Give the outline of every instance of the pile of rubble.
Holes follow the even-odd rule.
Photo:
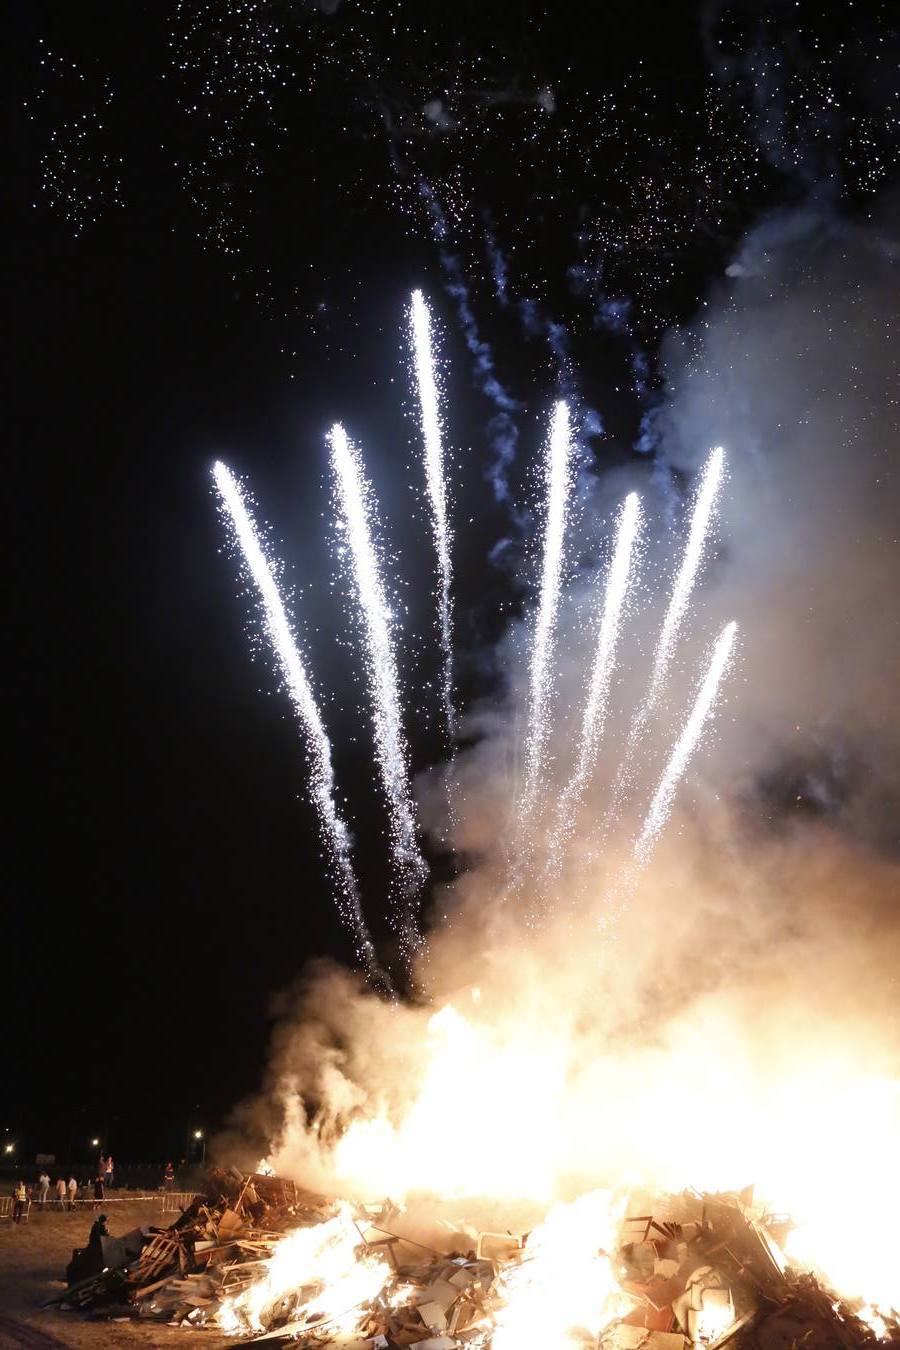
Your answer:
[[[74,1253],[67,1291],[51,1302],[189,1326],[230,1330],[242,1345],[342,1346],[346,1350],[455,1350],[463,1346],[489,1348],[512,1276],[531,1259],[527,1235],[493,1234],[444,1223],[444,1251],[417,1241],[394,1206],[348,1208],[298,1192],[292,1181],[217,1169],[210,1173],[205,1189],[170,1227],[139,1229],[120,1239],[104,1238],[101,1251]],[[690,1346],[734,1350],[849,1350],[886,1343],[900,1346],[900,1322],[841,1302],[810,1275],[790,1268],[779,1246],[788,1224],[754,1213],[751,1194],[701,1195],[689,1192],[667,1200],[657,1213],[625,1218],[616,1251],[607,1253],[620,1285],[622,1313],[597,1335],[576,1333],[581,1344],[599,1350],[690,1350]],[[354,1260],[380,1264],[379,1292],[332,1316],[317,1308],[317,1289],[306,1281],[256,1303],[252,1328],[233,1312],[244,1294],[264,1281],[272,1257],[286,1236],[334,1222],[337,1215],[349,1229]],[[84,1276],[84,1261],[93,1261],[98,1268]]]

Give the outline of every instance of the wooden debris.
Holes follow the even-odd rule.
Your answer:
[[[875,1340],[867,1327],[809,1275],[791,1271],[768,1224],[751,1210],[752,1192],[672,1197],[665,1213],[626,1218],[614,1264],[632,1308],[604,1329],[598,1341],[572,1331],[585,1350],[795,1350],[873,1350]],[[459,1224],[434,1225],[448,1252],[421,1243],[394,1205],[356,1210],[360,1250],[386,1262],[392,1272],[381,1295],[331,1321],[314,1312],[315,1286],[294,1290],[262,1312],[264,1330],[238,1343],[292,1346],[297,1350],[333,1345],[345,1350],[454,1350],[467,1346],[490,1347],[495,1314],[504,1306],[503,1274],[529,1258],[527,1235],[480,1232]],[[109,1245],[128,1254],[119,1266],[79,1281],[47,1303],[78,1309],[96,1309],[193,1326],[215,1325],[221,1306],[261,1279],[279,1242],[289,1231],[318,1225],[336,1216],[337,1207],[321,1197],[307,1196],[285,1179],[216,1168],[206,1186],[169,1228],[136,1230]],[[900,1328],[891,1325],[892,1344],[900,1345]]]

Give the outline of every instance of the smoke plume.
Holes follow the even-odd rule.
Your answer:
[[[900,1148],[900,712],[896,691],[900,654],[896,249],[896,203],[864,228],[811,212],[766,221],[745,242],[692,329],[670,332],[661,353],[668,393],[657,424],[663,454],[688,487],[712,445],[726,446],[730,476],[723,492],[718,547],[704,569],[671,680],[641,749],[645,770],[616,829],[604,838],[598,828],[631,714],[643,694],[677,552],[662,525],[667,513],[646,460],[591,483],[571,542],[569,587],[560,625],[561,664],[543,819],[534,821],[537,852],[561,786],[571,772],[594,631],[588,621],[604,578],[614,513],[629,489],[641,492],[651,538],[625,629],[632,633],[610,697],[610,730],[577,817],[567,867],[511,904],[502,901],[526,698],[528,619],[511,628],[495,654],[505,692],[469,713],[470,748],[459,753],[457,845],[467,870],[437,894],[418,999],[386,1004],[349,973],[322,964],[306,972],[276,1030],[265,1099],[243,1109],[238,1125],[275,1163],[317,1190],[408,1198],[431,1192],[468,1213],[535,1209],[592,1185],[738,1187],[754,1181],[775,1206],[794,1211],[812,1230],[828,1221],[823,1206],[863,1213],[875,1186],[885,1213],[900,1202],[900,1183],[885,1176]],[[712,636],[733,616],[741,624],[741,649],[716,726],[681,784],[671,825],[624,903],[618,881]],[[443,797],[436,776],[417,783],[422,819],[437,832]],[[543,923],[527,929],[520,915],[538,912]]]

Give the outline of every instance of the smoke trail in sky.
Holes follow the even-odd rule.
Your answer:
[[[351,842],[348,828],[336,805],[331,747],[300,652],[270,563],[265,554],[258,531],[238,482],[223,462],[215,462],[212,472],[222,507],[226,512],[246,565],[260,596],[265,630],[276,656],[286,688],[304,731],[310,762],[310,792],[320,818],[337,882],[338,909],[354,939],[358,957],[374,979],[387,986],[387,977],[379,967],[363,916],[357,884],[350,857]]]
[[[452,747],[456,730],[456,719],[453,698],[453,674],[450,527],[448,522],[447,491],[442,440],[442,427],[435,370],[430,311],[422,292],[417,289],[412,296],[410,319],[411,335],[421,414],[421,425],[424,444],[426,481],[438,567],[439,589],[439,622],[443,664],[442,675],[442,696],[448,733]]]
[[[485,245],[494,284],[495,296],[501,305],[506,305],[508,301],[508,267],[507,260],[496,240],[495,235],[487,225],[485,231]]]
[[[563,850],[574,828],[576,810],[592,774],[607,716],[610,688],[616,660],[616,650],[620,632],[623,608],[631,573],[633,556],[640,533],[641,509],[638,494],[633,492],[627,496],[620,512],[614,549],[607,577],[601,617],[582,723],[577,763],[558,803],[548,851],[548,871],[556,871],[561,864]]]
[[[673,750],[652,800],[639,837],[634,847],[634,858],[640,866],[645,864],[668,819],[677,786],[697,745],[717,700],[722,680],[730,664],[737,626],[732,620],[723,629],[716,642],[707,672],[698,692],[691,713]]]
[[[474,359],[475,378],[479,388],[497,410],[487,425],[488,435],[496,458],[487,473],[497,501],[509,502],[510,498],[507,472],[515,457],[518,440],[518,430],[511,415],[520,410],[520,405],[503,387],[496,375],[493,354],[488,343],[481,337],[470,300],[469,289],[459,257],[450,251],[447,244],[449,231],[444,213],[433,191],[427,182],[420,180],[419,190],[431,216],[441,264],[446,274],[446,290],[456,303],[459,321],[467,347]]]
[[[551,684],[551,669],[563,565],[565,528],[572,473],[571,468],[572,450],[569,408],[565,401],[558,401],[554,407],[546,450],[544,471],[546,491],[542,568],[538,608],[535,624],[530,669],[528,717],[524,755],[525,786],[521,814],[522,822],[527,822],[539,783],[544,751],[549,729],[548,706]]]
[[[397,868],[404,910],[401,920],[402,936],[408,948],[414,941],[413,909],[416,896],[429,871],[416,841],[416,824],[409,779],[408,752],[401,724],[399,683],[390,614],[373,536],[374,494],[366,478],[359,453],[340,424],[333,425],[329,438],[339,514],[351,557],[354,580],[365,633],[377,760],[388,806],[392,851]]]

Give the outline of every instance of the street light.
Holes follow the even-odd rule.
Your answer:
[[[14,1153],[15,1147],[15,1143],[6,1143],[4,1149],[5,1155],[10,1155]]]
[[[201,1161],[205,1163],[205,1138],[203,1130],[198,1129],[193,1132],[193,1138],[199,1144],[202,1140],[202,1152]]]
[[[98,1147],[100,1142],[99,1138],[92,1138],[90,1142],[93,1147]]]

